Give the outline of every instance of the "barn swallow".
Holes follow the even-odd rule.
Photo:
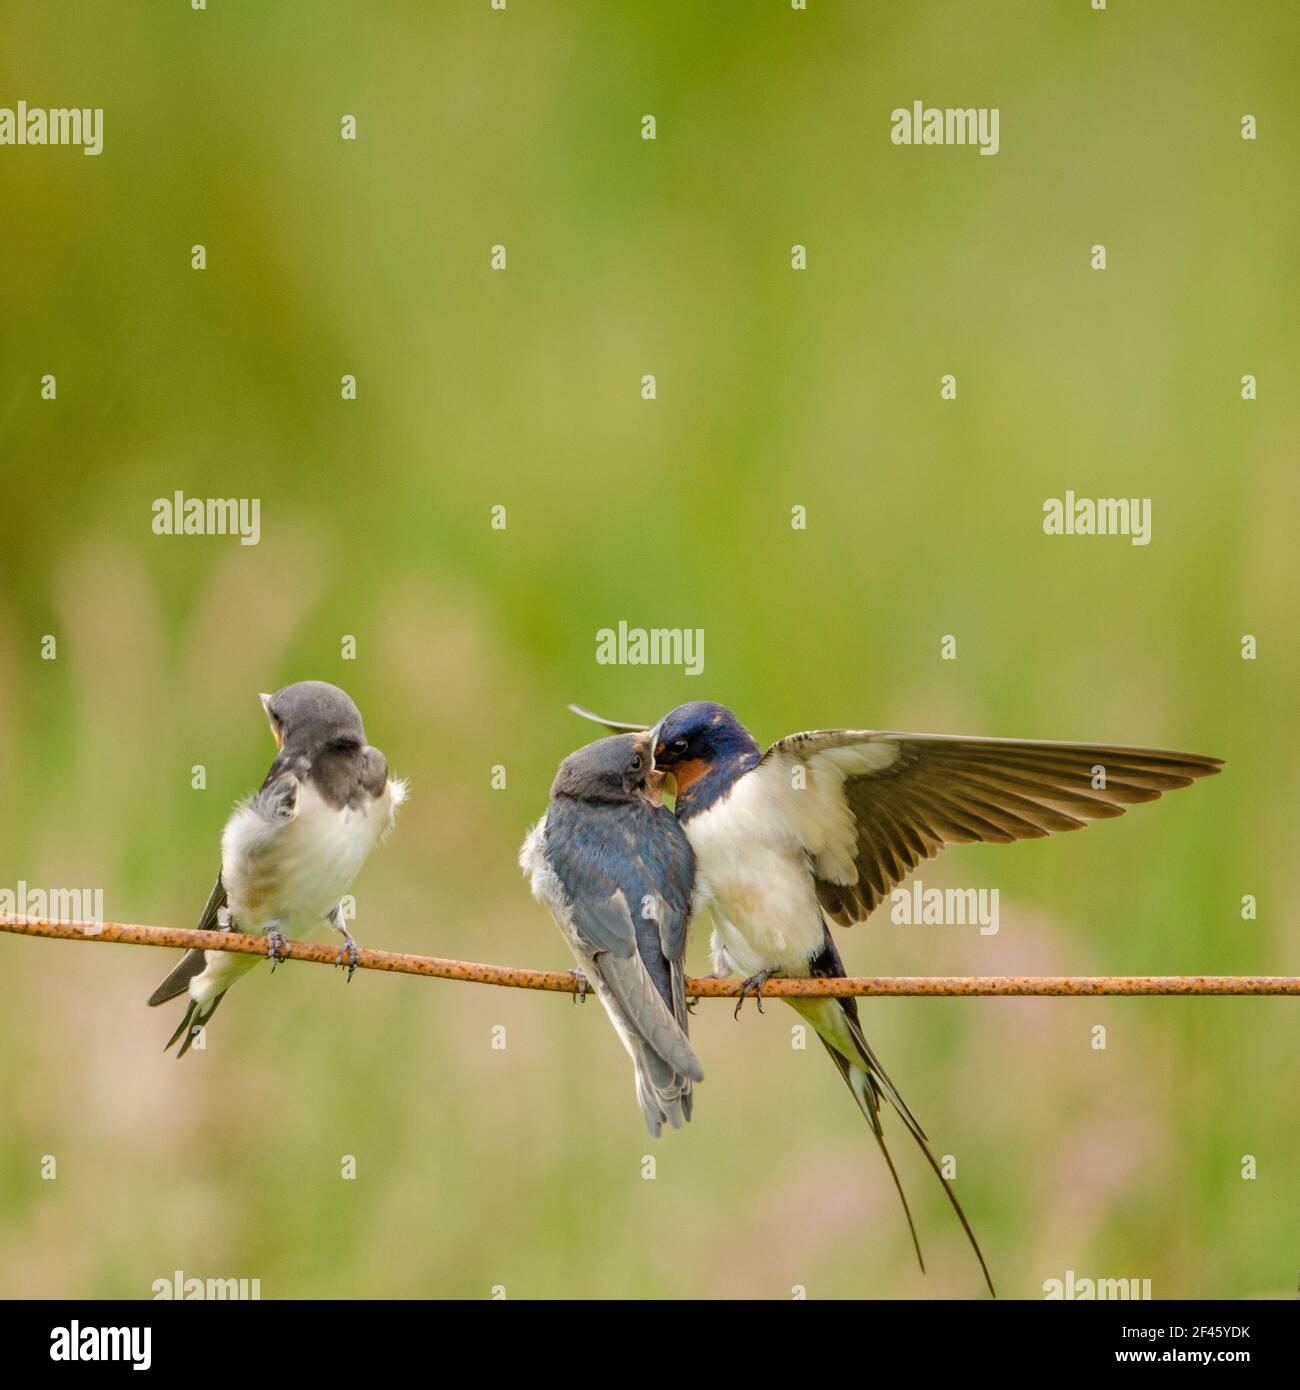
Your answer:
[[[345,924],[341,901],[375,845],[392,827],[396,810],[406,798],[406,783],[390,778],[384,754],[367,743],[360,712],[345,691],[322,681],[305,681],[260,698],[279,751],[258,793],[236,805],[223,831],[221,869],[198,924],[200,930],[222,929],[267,936],[274,963],[281,961],[286,935],[308,939],[330,922],[344,937],[338,964],[347,964],[349,982],[360,951]],[[187,1010],[164,1050],[185,1036],[177,1055],[183,1056],[235,981],[259,963],[263,957],[198,949],[189,951],[147,1000],[152,1007],[186,993]]]
[[[634,1064],[637,1096],[650,1134],[657,1138],[665,1121],[677,1129],[692,1115],[692,1085],[704,1076],[688,1038],[684,959],[694,874],[692,849],[678,821],[659,801],[664,774],[654,772],[646,734],[602,738],[564,759],[552,786],[548,811],[526,838],[518,860],[531,879],[533,895],[549,907],[586,980],[593,985]]]
[[[841,978],[846,973],[829,927],[862,922],[917,865],[951,843],[1008,842],[1081,828],[1087,820],[1120,816],[1126,808],[1220,771],[1222,760],[1195,754],[1137,748],[854,730],[806,731],[781,739],[765,751],[727,707],[699,700],[671,710],[650,732],[656,770],[668,773],[675,786],[675,808],[696,856],[696,908],[708,906],[714,918],[713,955],[718,972],[743,976],[741,1001],[773,975]],[[866,1041],[856,998],[788,999],[817,1032],[870,1125],[900,1196],[921,1268],[925,1269],[910,1209],[884,1139],[879,1102],[888,1099],[942,1183],[993,1291],[991,1277],[974,1233],[921,1128]]]

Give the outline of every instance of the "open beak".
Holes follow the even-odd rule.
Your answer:
[[[648,731],[647,740],[648,748],[652,750],[651,765],[658,780],[657,790],[660,797],[666,780],[671,794],[676,795],[676,780],[671,769],[658,769],[657,758],[665,752],[665,745],[659,737],[659,726],[657,725]]]
[[[653,733],[649,730],[642,730],[635,746],[648,766],[644,782],[646,798],[653,804],[662,805],[662,792],[667,773],[655,767],[651,752],[653,745]]]
[[[647,774],[645,783],[647,799],[654,805],[662,805],[662,795],[664,783],[668,774],[657,769],[651,769]]]

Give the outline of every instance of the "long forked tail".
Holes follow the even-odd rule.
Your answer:
[[[192,949],[187,952],[168,975],[153,992],[147,1002],[150,1007],[155,1007],[186,992],[192,979],[204,971],[206,964],[206,953],[198,949]]]
[[[178,1027],[164,1047],[165,1052],[184,1036],[184,1040],[177,1054],[178,1059],[188,1051],[196,1035],[195,1030],[209,1020],[224,996],[225,990],[201,1002],[189,993],[191,982],[203,973],[206,967],[206,953],[195,948],[187,953],[147,1000],[148,1006],[155,1007],[181,995],[186,995],[186,1010]]]
[[[978,1260],[991,1295],[997,1296],[985,1258],[964,1210],[931,1149],[926,1134],[888,1076],[862,1032],[856,998],[800,999],[788,996],[787,1001],[810,1022],[825,1045],[871,1128],[890,1172],[903,1207],[921,1270],[925,1267],[913,1218],[896,1168],[885,1142],[880,1112],[880,1101],[887,1099],[895,1109],[941,1183]],[[811,965],[812,975],[841,978],[845,973],[837,951],[827,929],[824,952]]]
[[[914,1222],[899,1175],[885,1142],[880,1118],[878,1094],[867,1071],[851,1064],[823,1036],[822,1041],[872,1128],[873,1132],[889,1170],[905,1214],[920,1269],[925,1273],[925,1264]]]
[[[187,995],[187,1008],[179,1026],[165,1045],[164,1051],[169,1050],[184,1034],[184,1041],[177,1054],[178,1059],[188,1051],[196,1036],[196,1029],[205,1024],[215,1011],[231,980],[218,992],[203,988],[201,978],[209,967],[207,953],[201,949],[190,949],[181,959],[146,1001],[150,1007],[155,1007],[181,995]],[[198,930],[230,929],[228,915],[223,923],[223,910],[227,907],[228,899],[222,876],[219,872],[198,923]],[[247,969],[246,965],[227,957],[221,964],[226,971]],[[204,997],[202,1002],[194,998],[190,985],[200,979],[200,992]]]
[[[864,1065],[856,1066],[844,1060],[827,1044],[838,1064],[843,1062],[841,1071],[872,1128],[899,1192],[922,1270],[924,1266],[914,1226],[897,1172],[885,1144],[880,1116],[880,1100],[888,1098],[942,1185],[944,1191],[959,1220],[977,1258],[990,1293],[996,1298],[996,1292],[985,1258],[969,1221],[949,1181],[942,1170],[921,1127],[879,1063],[862,1034],[858,1019],[846,1009],[847,1020],[863,1058]]]
[[[164,1047],[164,1051],[169,1050],[177,1041],[184,1037],[177,1054],[177,1058],[184,1056],[191,1046],[200,1028],[206,1024],[225,996],[225,990],[204,1002],[191,998],[187,998],[187,1007],[179,1025]]]

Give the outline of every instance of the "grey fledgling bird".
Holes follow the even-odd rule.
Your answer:
[[[331,924],[346,938],[338,960],[354,971],[359,950],[344,921],[341,901],[374,847],[392,827],[396,810],[406,797],[406,783],[391,779],[383,753],[368,745],[359,709],[344,691],[326,682],[308,681],[287,686],[273,695],[259,695],[280,752],[257,793],[236,806],[222,833],[222,867],[198,924],[198,930],[223,929],[268,936],[274,961],[279,963],[286,935],[306,939]],[[265,959],[257,955],[190,950],[149,998],[151,1007],[187,994],[187,1010],[166,1048],[184,1038],[177,1055],[183,1056],[235,981]]]
[[[649,1132],[657,1138],[665,1122],[678,1129],[692,1114],[692,1085],[704,1076],[688,1038],[684,959],[694,877],[694,860],[690,845],[675,817],[658,801],[663,779],[653,768],[646,734],[605,738],[566,757],[553,783],[548,811],[526,838],[519,865],[531,876],[533,895],[549,907],[585,977],[595,989],[634,1063],[638,1098]]]

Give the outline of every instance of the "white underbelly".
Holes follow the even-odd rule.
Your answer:
[[[233,817],[223,839],[223,875],[232,915],[239,930],[251,931],[273,922],[285,924],[279,928],[285,935],[304,935],[317,929],[353,883],[390,819],[389,795],[357,808],[332,809],[308,783],[300,790],[298,815],[269,834],[258,832],[258,826]]]
[[[768,970],[794,976],[807,974],[808,962],[823,946],[822,918],[812,877],[801,849],[784,836],[785,826],[778,821],[772,834],[752,796],[736,799],[744,784],[744,778],[730,797],[684,824],[696,856],[696,906],[709,908],[715,922],[714,947],[716,968],[748,977]]]
[[[772,970],[793,976],[806,974],[809,960],[821,951],[823,940],[822,920],[809,875],[802,864],[793,865],[777,855],[746,856],[750,861],[741,871],[706,874],[697,889],[699,903],[711,911],[715,925],[714,941],[716,965],[746,977]],[[758,875],[747,872],[756,860],[761,867]]]

